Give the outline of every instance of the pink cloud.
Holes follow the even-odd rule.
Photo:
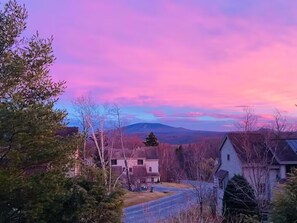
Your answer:
[[[90,93],[99,101],[111,101],[127,106],[137,106],[152,107],[156,106],[189,107],[195,109],[179,113],[170,114],[155,110],[152,114],[157,117],[167,116],[185,118],[200,118],[206,116],[216,119],[238,119],[240,108],[234,107],[242,104],[254,107],[256,112],[262,114],[263,119],[271,119],[267,115],[277,108],[288,111],[289,116],[296,113],[294,104],[296,104],[297,38],[296,26],[297,22],[296,9],[297,3],[292,2],[284,3],[280,0],[253,2],[244,0],[235,4],[221,0],[216,4],[205,1],[161,2],[154,4],[148,1],[129,1],[125,3],[118,1],[99,1],[93,2],[78,1],[74,4],[70,1],[64,1],[59,7],[56,1],[50,1],[44,6],[36,0],[28,5],[30,17],[29,22],[44,34],[52,33],[55,37],[54,45],[57,52],[57,61],[52,70],[55,79],[66,79],[68,87],[64,98],[70,99],[75,96]],[[203,107],[212,110],[207,113],[196,112],[195,108]]]
[[[160,118],[169,116],[163,111],[157,110],[153,111],[151,111],[151,114],[154,115],[154,116]]]

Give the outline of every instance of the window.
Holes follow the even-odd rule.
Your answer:
[[[285,166],[286,170],[286,174],[291,173],[294,168],[297,168],[297,165],[287,165]]]
[[[111,161],[111,165],[117,165],[117,160],[116,159],[112,159]]]
[[[152,172],[152,167],[149,167],[149,172]]]
[[[129,172],[132,172],[132,168],[129,168]]]
[[[123,169],[123,173],[126,169],[125,167],[121,168]]]
[[[227,154],[227,159],[229,162],[230,158],[230,154]]]
[[[143,160],[137,160],[137,165],[143,165]]]
[[[154,178],[151,178],[151,182],[154,183]]]

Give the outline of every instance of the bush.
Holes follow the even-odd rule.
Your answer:
[[[244,219],[258,218],[259,214],[256,201],[255,202],[255,197],[253,189],[244,177],[239,175],[235,175],[229,182],[224,193],[223,200],[224,222],[246,222]]]
[[[296,222],[297,220],[297,169],[294,169],[290,175],[289,174],[288,180],[283,187],[276,195],[273,201],[272,218],[273,222],[275,223],[292,222]]]

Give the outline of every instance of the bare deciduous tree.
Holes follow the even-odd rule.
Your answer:
[[[158,147],[158,154],[159,158],[160,168],[161,181],[170,182],[174,182],[178,181],[183,174],[183,170],[181,170],[181,169],[176,156],[176,147],[168,144],[163,144],[161,143]]]
[[[84,96],[82,96],[77,98],[72,102],[77,120],[80,122],[83,138],[83,149],[82,154],[83,160],[81,161],[85,161],[86,157],[86,153],[87,141],[90,131],[90,129],[89,125],[87,121],[88,114],[89,114],[96,110],[96,106],[95,104],[90,97]]]
[[[131,184],[128,165],[126,153],[126,149],[124,143],[123,127],[122,122],[121,112],[119,106],[115,104],[111,105],[107,104],[101,105],[97,103],[89,96],[82,96],[74,100],[73,104],[75,108],[76,113],[80,122],[81,122],[83,135],[83,150],[82,152],[83,156],[82,163],[86,166],[86,158],[87,142],[90,138],[93,144],[92,147],[95,147],[96,151],[96,157],[98,157],[98,163],[95,164],[101,168],[105,184],[110,191],[114,188],[119,180],[123,176],[122,172],[114,181],[112,175],[112,169],[111,162],[115,145],[119,145],[122,151],[123,156],[125,164],[125,171],[128,185],[128,189],[131,190]],[[110,125],[108,130],[107,125]]]
[[[281,138],[283,134],[289,130],[286,118],[277,109],[274,115],[274,120],[271,129],[259,129],[256,131],[259,126],[257,126],[257,117],[251,109],[245,109],[245,117],[239,126],[241,130],[233,140],[236,144],[241,145],[237,147],[240,158],[243,160],[243,174],[252,186],[254,190],[256,202],[260,211],[261,212],[266,211],[272,195],[270,193],[272,187],[270,179],[272,172],[275,167],[276,160],[275,156],[279,149],[279,142],[277,139]]]
[[[120,109],[118,105],[114,104],[112,110],[112,114],[115,116],[116,120],[116,128],[118,132],[119,136],[120,143],[124,160],[125,166],[126,177],[128,186],[128,190],[132,191],[130,178],[128,164],[126,154],[126,150],[124,144],[123,127],[122,122]]]
[[[105,123],[109,115],[110,109],[108,105],[103,105],[101,106],[95,102],[91,97],[87,96],[82,96],[74,100],[73,104],[75,108],[75,110],[82,125],[83,135],[84,138],[83,143],[83,164],[86,165],[86,150],[87,140],[89,136],[92,140],[96,149],[99,160],[99,164],[102,170],[103,177],[105,186],[111,188],[108,184],[108,163],[105,156],[106,152],[105,144],[106,140],[106,136],[105,131],[106,128]]]
[[[248,106],[243,109],[244,113],[244,115],[242,119],[237,123],[235,125],[240,131],[247,132],[255,131],[257,127],[258,122],[258,118],[257,117],[254,113],[254,111],[250,106],[249,108]]]

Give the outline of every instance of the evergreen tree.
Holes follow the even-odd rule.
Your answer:
[[[288,178],[288,180],[283,186],[283,187],[276,196],[273,202],[272,217],[272,221],[276,223],[289,222],[296,222],[297,218],[297,169],[294,169],[290,174]]]
[[[177,159],[179,163],[180,168],[183,170],[185,170],[185,158],[184,151],[182,145],[180,145],[175,151]]]
[[[146,141],[144,142],[145,146],[158,146],[159,144],[157,137],[155,136],[153,132],[150,132],[148,136],[146,137]]]
[[[244,177],[239,175],[235,175],[234,177],[230,179],[225,190],[223,198],[223,204],[224,218],[225,216],[224,222],[243,222],[243,219],[247,217],[257,216],[259,213],[257,208],[257,204],[255,200],[255,197],[253,189]]]
[[[0,222],[87,222],[84,213],[96,212],[98,215],[90,215],[93,222],[113,222],[120,222],[121,212],[121,193],[118,189],[108,194],[106,188],[102,187],[103,183],[99,177],[68,178],[67,174],[73,163],[74,152],[77,148],[78,139],[76,136],[70,137],[61,137],[57,133],[66,126],[63,118],[67,115],[65,111],[59,110],[54,107],[65,86],[63,81],[54,82],[49,74],[49,69],[55,60],[52,48],[52,39],[43,39],[37,34],[28,39],[21,36],[26,26],[27,10],[22,6],[18,5],[16,1],[9,1],[0,12]],[[94,170],[99,176],[100,170]]]
[[[58,214],[63,193],[60,188],[66,180],[64,174],[67,170],[71,155],[76,147],[69,144],[67,140],[60,140],[56,132],[64,126],[63,122],[66,112],[54,109],[54,105],[64,88],[64,82],[52,82],[48,68],[55,61],[51,45],[52,39],[39,39],[38,33],[29,39],[23,39],[21,35],[26,26],[27,11],[14,1],[9,1],[0,12],[0,138],[0,199],[1,221],[10,222],[35,221],[41,215],[45,215],[50,208],[53,216]],[[49,169],[46,174],[42,169]]]

